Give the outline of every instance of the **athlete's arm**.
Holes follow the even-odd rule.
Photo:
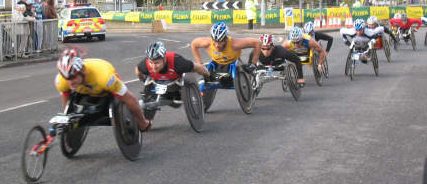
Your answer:
[[[417,24],[416,30],[419,30],[421,25],[423,24],[421,20],[420,19],[416,19],[408,18],[408,23],[411,27],[413,24]]]
[[[253,48],[253,57],[251,61],[253,64],[257,64],[258,60],[259,60],[259,56],[261,52],[261,42],[259,39],[251,38],[238,38],[236,39],[232,39],[232,48],[237,51],[237,50],[241,50],[247,48]]]
[[[285,40],[282,44],[281,46],[286,49],[289,49],[290,47],[290,45],[289,40]]]
[[[204,76],[207,77],[209,76],[209,73],[203,65],[198,63],[194,63],[191,61],[186,59],[180,55],[179,54],[175,54],[175,59],[174,57],[175,64],[175,68],[176,72],[180,74],[185,73],[193,72],[193,71],[198,73],[199,74]]]
[[[327,54],[330,50],[333,42],[333,37],[330,36],[330,35],[320,32],[315,32],[316,38],[316,42],[319,38],[319,40],[323,40],[327,41],[327,45],[326,50]]]
[[[199,64],[203,64],[202,60],[201,59],[200,48],[207,48],[211,45],[210,44],[211,39],[208,37],[198,37],[200,38],[196,38],[192,41],[191,46],[192,53],[194,58],[194,62]]]
[[[149,124],[149,123],[145,118],[141,109],[138,103],[137,99],[130,91],[126,91],[126,92],[124,95],[120,96],[121,95],[116,95],[116,98],[125,104],[135,118],[138,122],[140,129],[142,129],[146,128]]]
[[[325,49],[324,51],[320,46],[314,39],[310,39],[309,43],[309,47],[312,49],[313,49],[319,53],[319,64],[323,64],[324,59],[326,55]]]

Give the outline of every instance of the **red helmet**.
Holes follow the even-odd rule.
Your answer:
[[[74,49],[65,49],[57,62],[57,67],[59,71],[60,74],[66,79],[71,79],[83,70],[83,61],[79,56],[78,51]]]
[[[273,36],[268,34],[264,34],[260,36],[260,39],[262,43],[262,46],[269,46],[273,45]]]

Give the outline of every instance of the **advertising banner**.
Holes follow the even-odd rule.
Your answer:
[[[279,24],[280,22],[280,10],[278,9],[272,9],[270,10],[266,10],[265,17],[265,23],[268,24]],[[257,22],[261,22],[261,12],[257,12]]]
[[[246,15],[246,11],[244,10],[233,10],[233,24],[247,24],[248,22]],[[256,19],[255,18],[254,23],[256,23]]]
[[[232,24],[233,22],[233,10],[227,9],[229,10],[220,10],[212,11],[212,23],[214,23],[222,21],[226,22],[228,24]]]
[[[375,6],[371,6],[370,9],[370,15],[372,16],[376,16],[378,20],[386,20],[390,18],[390,14],[389,11],[390,13],[389,7],[384,6],[384,7]]]
[[[394,16],[394,14],[398,13],[403,14],[401,13],[406,13],[406,7],[389,7],[390,13],[390,18],[393,18]]]
[[[154,19],[154,11],[142,11],[144,12],[140,12],[140,22],[143,23],[152,23]]]
[[[113,18],[112,20],[117,21],[125,21],[125,13],[114,13]]]
[[[321,12],[320,9],[305,9],[304,12],[304,21],[306,22],[313,21],[313,23],[316,18],[320,19],[321,16],[320,16],[322,13],[322,17],[325,19],[326,19],[327,13],[327,9],[325,8],[323,8]]]
[[[190,23],[191,21],[191,14],[190,12],[192,11],[173,11],[172,16],[172,22],[175,23]]]
[[[138,22],[140,21],[139,16],[140,18],[140,13],[138,12],[129,12],[127,13],[126,13],[125,17],[125,21],[128,22]]]
[[[369,7],[359,7],[355,8],[352,8],[351,11],[352,16],[353,20],[358,19],[362,19],[367,20],[369,18],[370,14],[370,12]]]
[[[423,15],[423,8],[421,6],[415,7],[416,6],[411,7],[413,6],[409,7],[409,5],[406,10],[407,10],[407,14],[409,18],[416,18],[418,19],[422,17]]]
[[[191,11],[191,24],[211,24],[211,17],[212,13],[211,11],[201,10],[194,10],[196,11]]]
[[[154,14],[154,20],[162,20],[162,19],[166,21],[166,23],[170,24],[171,22],[172,24],[172,15],[173,11],[165,10],[161,11],[155,11]]]

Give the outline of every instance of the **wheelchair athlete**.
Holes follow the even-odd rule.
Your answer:
[[[279,65],[283,63],[287,60],[293,62],[296,66],[298,74],[298,76],[297,83],[301,85],[304,83],[302,68],[302,65],[298,56],[284,48],[280,45],[274,45],[273,40],[273,36],[268,34],[264,34],[260,36],[260,39],[262,43],[261,49],[261,53],[259,57],[259,65],[268,65],[275,66]],[[253,57],[254,53],[255,52],[251,52],[249,61],[250,60],[251,61]]]
[[[65,108],[70,98],[70,93],[75,93],[83,95],[87,95],[93,97],[104,97],[111,94],[116,98],[124,103],[131,112],[138,124],[141,131],[145,131],[148,130],[151,124],[145,118],[142,111],[140,110],[137,99],[127,88],[125,84],[120,80],[116,71],[112,64],[105,60],[92,58],[90,59],[80,59],[78,52],[74,49],[65,49],[57,63],[57,67],[60,73],[56,75],[55,84],[56,88],[60,93],[63,106]]]

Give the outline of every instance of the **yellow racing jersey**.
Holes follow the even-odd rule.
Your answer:
[[[308,55],[310,48],[309,43],[311,39],[311,36],[307,34],[303,34],[302,47],[300,45],[299,47],[295,45],[295,43],[289,40],[288,39],[289,46],[288,50],[289,50],[297,54],[298,55]]]
[[[55,85],[57,90],[61,93],[67,93],[73,91],[82,94],[98,97],[107,95],[111,93],[115,95],[123,96],[127,92],[127,88],[123,82],[119,78],[114,67],[108,62],[104,60],[100,59],[85,59],[83,63],[84,67],[84,74],[83,83],[77,86],[76,89],[71,89],[66,79],[61,75],[57,74],[55,81]]]
[[[219,64],[224,65],[230,64],[235,61],[239,58],[241,54],[241,50],[237,52],[232,49],[231,38],[232,37],[228,37],[227,43],[224,50],[223,51],[219,51],[215,48],[214,43],[212,40],[209,49],[208,54],[213,61]]]

